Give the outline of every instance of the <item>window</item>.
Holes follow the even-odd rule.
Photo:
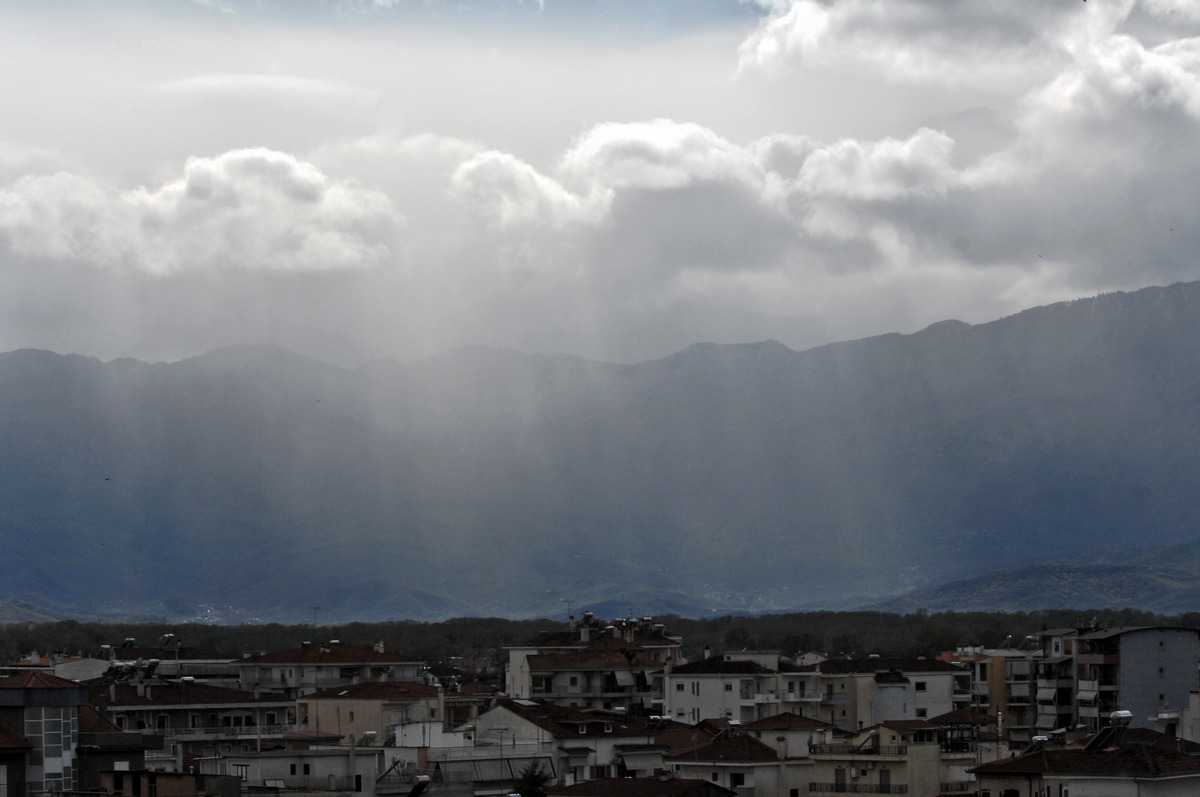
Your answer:
[[[355,720],[355,716],[354,711],[349,711],[348,714],[348,720],[352,722],[353,721]]]
[[[297,765],[293,763],[293,764],[290,765],[290,775],[295,776],[296,774],[297,769]]]
[[[307,776],[311,774],[311,768],[309,763],[304,763],[302,766],[303,775]]]
[[[927,691],[927,682],[922,681],[918,681],[914,683],[915,691],[922,692]]]
[[[927,718],[927,709],[923,708],[918,708],[915,713],[917,718]]]
[[[736,772],[730,774],[730,787],[733,788],[741,787],[745,785],[745,777],[744,773]]]
[[[719,778],[719,773],[715,771],[711,773],[711,779],[713,782],[717,782]]]
[[[683,692],[685,689],[685,684],[682,682],[680,682],[675,685],[675,690],[678,692]]]
[[[355,774],[355,781],[354,792],[362,792],[362,774]]]
[[[569,686],[578,686],[578,676],[570,676],[569,681]]]
[[[249,765],[246,763],[234,763],[232,766],[233,772],[232,774],[244,780],[247,778]]]
[[[732,690],[732,684],[728,683],[727,683],[725,684],[724,685],[724,691],[729,692],[733,691]]]

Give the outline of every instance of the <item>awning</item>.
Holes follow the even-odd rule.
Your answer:
[[[1077,702],[1084,703],[1091,703],[1095,701],[1098,695],[1098,691],[1094,690],[1080,690],[1077,694]]]
[[[1040,702],[1053,702],[1056,696],[1057,689],[1053,688],[1038,688],[1036,698]]]
[[[1054,729],[1057,725],[1057,715],[1039,715],[1034,727],[1043,730],[1047,730]]]
[[[635,682],[635,678],[633,672],[629,670],[617,670],[615,673],[616,681],[618,685],[623,687],[634,686]]]

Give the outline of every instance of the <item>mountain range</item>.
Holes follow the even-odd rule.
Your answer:
[[[0,356],[0,596],[91,617],[154,613],[174,620],[217,615],[248,620],[336,620],[437,619],[453,616],[564,614],[564,600],[603,614],[728,613],[852,607],[1012,609],[1115,606],[1182,612],[1195,607],[1200,536],[1200,282],[1058,303],[976,326],[948,320],[911,335],[892,334],[796,352],[775,341],[738,345],[698,344],[660,360],[625,365],[474,347],[407,364],[379,361],[348,370],[265,345],[229,348],[172,363],[108,361],[28,349]]]

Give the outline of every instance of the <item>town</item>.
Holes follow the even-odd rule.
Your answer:
[[[503,646],[504,661],[432,665],[379,643],[367,646],[334,640],[299,640],[293,649],[224,656],[187,647],[170,632],[153,641],[127,638],[90,657],[33,652],[0,668],[0,797],[32,797],[76,793],[137,797],[238,797],[249,794],[383,797],[519,795],[528,797],[778,797],[843,793],[1008,797],[1200,794],[1200,629],[1171,626],[1103,627],[1097,624],[1051,629],[991,648],[972,644],[928,658],[844,657],[759,650],[709,650],[685,660],[682,638],[651,617],[602,620],[585,611],[566,625]]]

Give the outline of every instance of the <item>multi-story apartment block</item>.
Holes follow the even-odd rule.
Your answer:
[[[505,648],[510,653],[505,686],[509,695],[518,698],[535,698],[563,706],[649,713],[658,713],[662,698],[662,674],[665,666],[678,661],[682,640],[667,633],[663,625],[648,618],[618,620],[604,626],[586,611],[582,620],[563,632],[544,632],[532,640]]]
[[[707,658],[670,668],[663,676],[664,704],[663,714],[679,722],[696,723],[704,719],[726,719],[738,722],[751,722],[759,718],[759,699],[762,683],[772,681],[777,673],[754,661],[736,660],[726,656]]]
[[[1047,629],[1037,635],[1041,642],[1043,655],[1036,663],[1035,699],[1036,705],[1035,735],[1046,735],[1072,727],[1076,721],[1074,649],[1077,632],[1074,628]]]
[[[185,677],[175,681],[164,681],[154,678],[120,684],[101,678],[88,684],[90,703],[107,719],[121,729],[161,737],[163,754],[155,765],[182,770],[198,757],[242,752],[281,742],[294,726],[295,702],[277,695],[257,695],[252,692],[224,688],[193,681]]]
[[[385,682],[353,685],[314,693],[296,700],[297,729],[331,732],[374,744],[394,744],[405,726],[433,723],[440,727],[446,716],[442,688],[414,682]]]
[[[1200,629],[1173,627],[1141,627],[1097,630],[1079,634],[1076,640],[1075,664],[1076,676],[1076,699],[1079,721],[1093,731],[1099,730],[1113,711],[1130,711],[1130,727],[1153,727],[1159,720],[1160,712],[1177,712],[1188,707],[1190,694],[1200,686],[1197,667],[1200,662]],[[1168,723],[1166,729],[1169,734],[1177,733],[1178,727]]]
[[[820,695],[813,717],[847,730],[853,731],[891,721],[928,719],[963,707],[962,698],[969,694],[970,672],[966,667],[937,660],[868,658],[853,660],[828,660],[798,669],[816,677],[815,684]]]
[[[298,649],[243,657],[237,663],[241,688],[279,694],[292,699],[323,690],[370,682],[401,681],[418,681],[426,669],[425,663],[403,655],[385,653],[382,643],[372,647],[361,647],[331,642],[316,644],[305,643]]]
[[[140,734],[126,733],[100,719],[88,705],[86,687],[44,672],[31,672],[0,679],[0,794],[17,797],[84,789],[93,790],[100,788],[99,773],[102,767],[142,767],[145,749],[155,746]]]

